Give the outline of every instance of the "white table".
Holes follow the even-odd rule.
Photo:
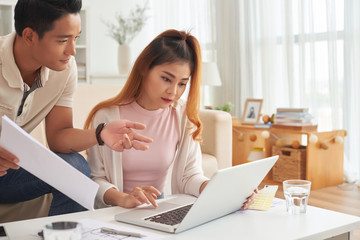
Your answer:
[[[353,230],[360,227],[360,218],[355,216],[345,214],[309,206],[307,214],[299,215],[289,215],[285,210],[284,201],[281,204],[266,211],[259,211],[251,210],[236,212],[176,235],[153,230],[145,229],[163,235],[165,239],[221,239],[225,240],[232,239],[249,239],[253,240],[260,239],[274,239],[278,240],[303,239],[353,239]],[[114,224],[118,224],[136,229],[140,227],[121,223],[114,221],[114,215],[126,210],[119,207],[110,207],[112,208],[101,209],[91,212],[90,211],[29,220],[5,223],[5,227],[11,240],[41,239],[38,237],[34,236],[45,224],[56,221],[76,221],[89,218]]]

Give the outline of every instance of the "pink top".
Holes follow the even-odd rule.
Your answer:
[[[125,193],[129,193],[136,187],[144,185],[149,186],[153,186],[163,193],[167,172],[175,157],[176,146],[178,143],[180,134],[179,132],[176,111],[171,106],[167,108],[150,111],[143,108],[134,101],[133,103],[119,107],[121,118],[142,123],[146,125],[146,129],[137,131],[141,134],[152,138],[153,142],[149,144],[149,149],[145,151],[141,151],[133,149],[127,150],[122,153],[123,167],[123,188]]]

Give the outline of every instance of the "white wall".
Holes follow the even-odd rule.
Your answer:
[[[117,42],[107,35],[107,29],[103,21],[115,21],[115,13],[119,12],[127,16],[127,12],[135,8],[136,4],[144,4],[146,0],[134,0],[130,1],[122,0],[83,0],[83,8],[88,9],[88,27],[90,39],[89,38],[90,50],[90,75],[95,76],[111,76],[118,75],[117,58],[117,52],[118,46]],[[134,61],[141,51],[155,36],[153,33],[152,28],[151,19],[149,19],[149,23],[135,38],[130,45],[132,53],[132,61]],[[150,18],[151,11],[148,10],[147,13]]]
[[[115,40],[107,36],[107,29],[103,21],[115,21],[114,13],[119,12],[127,16],[127,13],[132,9],[134,9],[137,4],[141,5],[145,4],[146,0],[134,0],[130,1],[124,0],[83,0],[83,10],[85,7],[88,11],[88,15],[86,20],[88,24],[87,30],[88,30],[90,49],[89,48],[90,60],[90,75],[94,75],[111,76],[118,75],[117,58],[117,51],[118,45]],[[132,52],[132,60],[134,61],[140,52],[155,36],[151,21],[151,10],[148,10],[147,13],[149,17],[149,23],[130,44]],[[15,5],[18,0],[0,0],[0,4],[10,4]],[[149,0],[149,6],[151,6],[151,2]]]

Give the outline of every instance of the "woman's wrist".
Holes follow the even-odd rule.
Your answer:
[[[113,206],[118,206],[123,207],[124,205],[124,201],[127,194],[119,191],[114,188],[110,188],[110,189],[106,191],[103,197],[104,199],[105,204]]]

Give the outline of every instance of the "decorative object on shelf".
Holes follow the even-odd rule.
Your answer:
[[[342,136],[336,135],[328,139],[324,139],[320,141],[319,140],[318,136],[314,133],[311,133],[308,138],[309,143],[312,144],[316,144],[320,149],[327,150],[329,147],[329,143],[339,144],[343,144],[344,143],[344,139]],[[275,142],[275,145],[279,147],[284,146],[283,141],[287,139],[281,138],[279,138],[276,134],[272,133],[269,133],[269,135],[270,135],[277,139]],[[291,147],[295,149],[296,149],[302,146],[301,145],[299,141],[297,140],[292,140]]]
[[[319,148],[326,150],[330,147],[329,146],[328,143],[343,144],[344,142],[344,138],[341,136],[336,135],[336,136],[331,137],[331,138],[320,141],[319,140],[318,136],[315,134],[310,134],[309,138],[309,142],[313,144],[318,144]]]
[[[261,110],[262,105],[263,101],[262,99],[247,99],[245,105],[242,117],[241,123],[244,124],[255,124],[259,122]]]
[[[264,114],[262,118],[263,122],[266,124],[267,123],[271,123],[271,117],[269,115],[265,114]]]
[[[118,70],[120,75],[127,75],[131,67],[131,49],[129,45],[127,44],[123,44],[125,45],[119,45],[118,48]]]
[[[271,129],[272,127],[273,122],[274,124],[274,118],[275,114],[272,114],[271,118],[268,114],[264,114],[262,117],[262,119],[263,123],[257,123],[253,126],[256,128]]]
[[[313,134],[310,134],[309,138],[309,142],[311,143],[315,143],[314,144],[318,142],[318,138],[317,135]]]
[[[320,146],[321,149],[327,150],[329,148],[328,144],[324,142],[320,142],[319,146]]]
[[[243,140],[244,142],[244,134],[242,133],[240,133],[238,137],[238,141],[242,142]]]
[[[344,141],[343,137],[339,136],[337,136],[334,138],[334,142],[338,144],[343,144],[344,142]]]
[[[148,18],[145,14],[145,12],[148,8],[148,2],[147,0],[144,6],[136,5],[136,8],[130,11],[129,17],[124,17],[121,13],[116,13],[115,17],[116,19],[116,23],[105,22],[105,24],[108,28],[109,36],[119,43],[118,52],[118,56],[119,74],[121,75],[128,74],[131,66],[131,50],[129,44],[142,29],[144,26]]]
[[[292,148],[297,149],[301,146],[300,142],[297,140],[292,141],[292,145],[291,143]]]
[[[250,139],[249,137],[250,141],[252,141],[253,142],[257,140],[257,138],[256,134],[254,134],[250,135]]]
[[[270,136],[270,132],[268,131],[263,131],[261,134],[261,135],[264,139],[268,139]]]
[[[298,139],[290,137],[285,138],[277,136],[278,135],[274,133],[269,130],[265,130],[261,132],[260,136],[264,139],[268,139],[271,137],[275,139],[274,145],[278,147],[285,147],[283,146],[289,147],[294,149],[298,149],[306,146],[301,145],[301,144]],[[317,133],[309,133],[308,139],[308,143],[311,144],[316,144],[316,146],[320,149],[326,150],[329,148],[329,144],[344,144],[344,138],[337,133],[333,136],[327,139],[323,139],[319,140],[319,137],[315,134]],[[243,132],[236,129],[233,129],[233,131],[238,133],[238,141],[243,142],[246,136],[251,142],[254,142],[258,140],[258,136],[256,134],[252,133]],[[255,124],[253,128],[256,128]]]
[[[226,103],[225,105],[221,106],[219,106],[215,107],[215,110],[219,110],[223,111],[228,112],[230,113],[233,107],[233,104],[230,102]]]

